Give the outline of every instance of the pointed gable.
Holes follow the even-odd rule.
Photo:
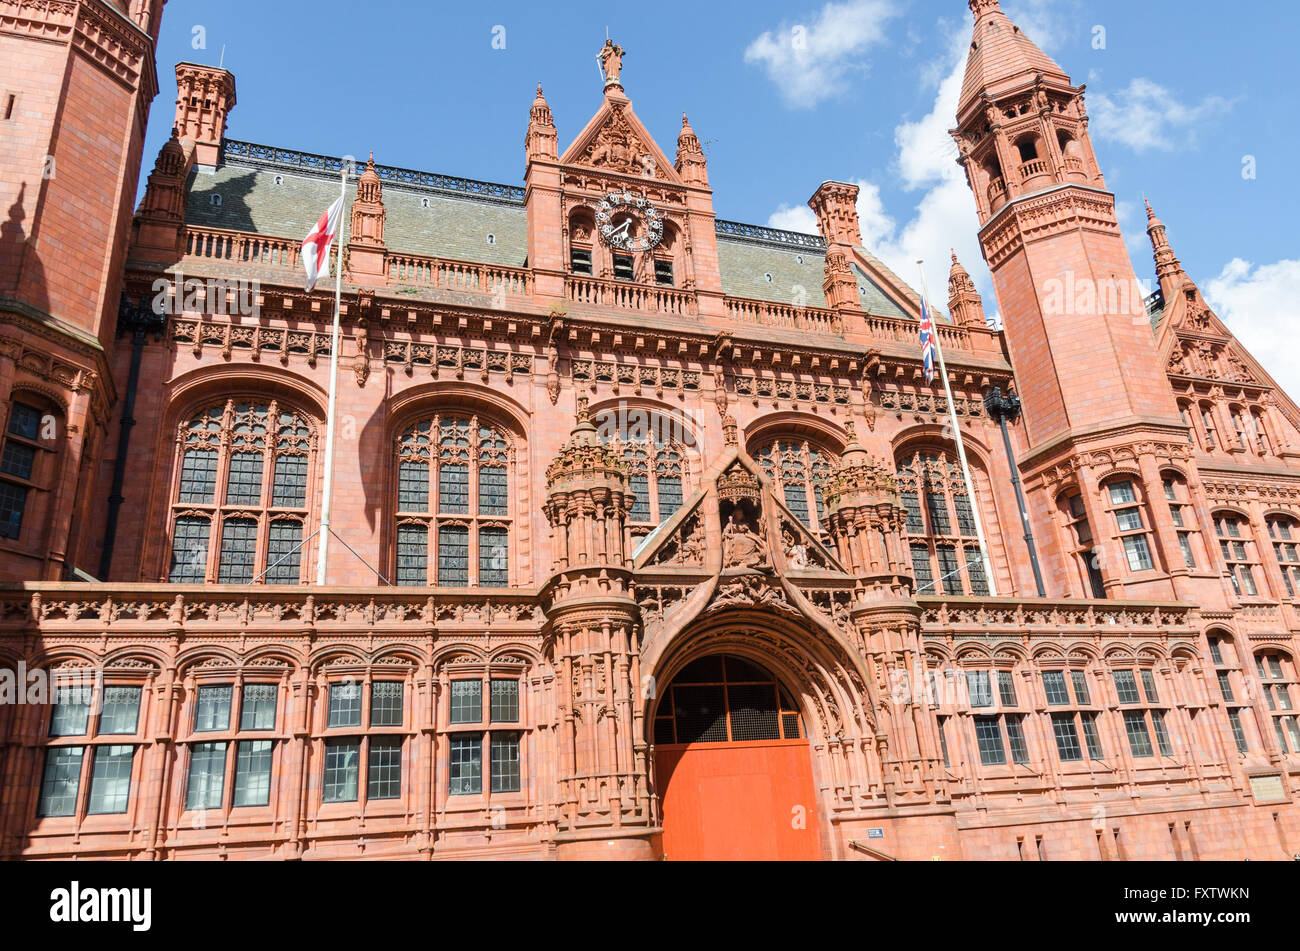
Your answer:
[[[659,146],[633,110],[631,101],[616,89],[610,88],[597,112],[559,160],[562,165],[581,166],[643,178],[652,177],[661,182],[676,185],[682,184],[673,162]]]

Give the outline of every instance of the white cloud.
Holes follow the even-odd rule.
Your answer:
[[[1204,286],[1204,293],[1207,300],[1246,349],[1263,364],[1281,387],[1293,398],[1300,398],[1300,362],[1294,359],[1293,350],[1283,342],[1289,340],[1295,324],[1298,309],[1294,290],[1300,283],[1300,260],[1281,260],[1274,264],[1257,266],[1238,257],[1227,264],[1219,275]]]
[[[840,3],[827,3],[811,23],[784,23],[775,30],[766,31],[750,43],[745,53],[746,63],[762,65],[788,105],[795,108],[810,108],[842,91],[844,78],[855,72],[865,72],[868,66],[866,51],[885,40],[884,25],[900,12],[893,0],[848,0]]]
[[[1197,129],[1200,124],[1230,111],[1235,102],[1219,96],[1208,96],[1197,105],[1189,105],[1179,101],[1169,90],[1148,78],[1137,77],[1113,96],[1095,92],[1090,98],[1089,109],[1093,132],[1100,137],[1121,143],[1140,153],[1152,150],[1169,150],[1194,143]]]

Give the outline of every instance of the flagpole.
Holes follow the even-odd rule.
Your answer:
[[[326,426],[325,465],[321,521],[319,530],[320,544],[317,571],[317,585],[322,587],[326,584],[329,541],[332,531],[330,527],[335,443],[335,425],[340,337],[342,258],[345,243],[343,239],[347,228],[346,201],[347,161],[343,160],[341,169],[340,210],[340,226],[337,238],[335,307],[332,331],[330,373]]]
[[[964,444],[963,438],[939,337],[938,324],[931,306],[923,261],[917,261],[920,272],[924,305],[931,318],[931,336],[943,382],[950,415],[950,419],[964,481],[969,498],[985,576],[991,598],[999,596],[988,553],[988,547],[983,528],[978,497],[975,492]],[[963,564],[966,555],[963,551]]]

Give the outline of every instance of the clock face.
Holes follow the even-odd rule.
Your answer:
[[[622,191],[606,194],[597,206],[595,218],[597,228],[605,242],[613,249],[636,252],[649,251],[656,247],[663,238],[663,214],[644,196]]]

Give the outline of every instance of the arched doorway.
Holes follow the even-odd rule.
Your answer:
[[[731,654],[711,654],[695,660],[680,671],[660,697],[654,720],[656,778],[661,794],[664,855],[670,860],[810,860],[822,858],[809,744],[800,713],[785,688],[762,667]]]

